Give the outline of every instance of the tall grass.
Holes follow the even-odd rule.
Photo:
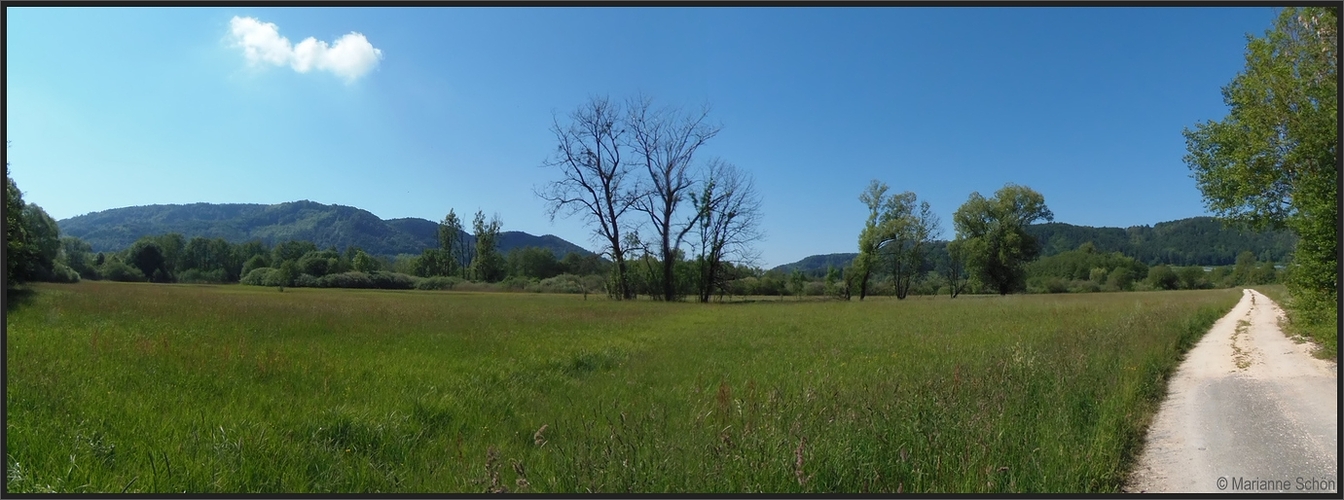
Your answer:
[[[769,302],[715,305],[587,300],[571,295],[296,289],[85,282],[73,285],[41,285],[35,297],[10,311],[7,321],[7,485],[9,492],[916,492],[1117,492],[1180,353],[1235,303],[1240,294],[1229,290],[848,302]]]

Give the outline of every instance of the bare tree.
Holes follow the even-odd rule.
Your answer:
[[[661,270],[653,274],[654,286],[661,290],[662,300],[673,301],[677,295],[674,271],[678,250],[688,232],[694,229],[699,212],[690,215],[689,220],[677,221],[678,208],[683,199],[693,196],[691,191],[695,183],[688,171],[696,150],[720,131],[720,127],[705,123],[709,113],[707,104],[698,112],[684,113],[677,107],[653,108],[652,98],[638,96],[630,101],[628,120],[630,146],[639,162],[645,167],[650,182],[649,188],[639,200],[636,209],[647,214],[655,234],[656,255],[661,263]]]
[[[604,97],[594,97],[570,114],[569,126],[563,126],[555,119],[552,128],[558,143],[555,153],[542,165],[560,170],[563,177],[537,190],[536,194],[547,202],[547,211],[553,221],[557,214],[567,217],[580,213],[589,224],[595,224],[594,234],[604,245],[603,253],[615,261],[616,281],[612,295],[621,299],[632,298],[622,236],[623,217],[639,198],[636,180],[629,178],[630,166],[622,157],[625,133],[621,106]]]
[[[697,290],[700,302],[708,302],[715,289],[722,290],[726,288],[724,262],[752,262],[757,256],[750,244],[764,237],[759,228],[761,213],[761,202],[750,175],[716,158],[708,162],[707,175],[699,194],[692,199],[698,215],[695,226],[699,235],[698,277]]]

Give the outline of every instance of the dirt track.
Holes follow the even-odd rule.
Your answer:
[[[1149,430],[1144,450],[1125,490],[1133,492],[1198,492],[1221,493],[1246,492],[1338,492],[1337,448],[1338,404],[1337,364],[1310,356],[1310,344],[1299,344],[1285,337],[1277,323],[1283,312],[1265,295],[1245,289],[1242,300],[1191,349],[1169,385],[1169,392]]]

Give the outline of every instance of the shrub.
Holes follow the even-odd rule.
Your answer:
[[[1179,288],[1182,280],[1169,266],[1163,265],[1158,265],[1149,269],[1148,278],[1147,280],[1149,285],[1157,289],[1172,290]]]
[[[538,283],[526,277],[516,276],[510,276],[499,283],[501,289],[512,291],[523,291],[528,290],[530,286],[537,284]]]
[[[536,285],[538,291],[546,293],[583,293],[585,289],[585,285],[580,277],[572,274],[560,274],[560,275],[542,280]]]
[[[1070,283],[1069,291],[1075,293],[1093,293],[1101,291],[1101,286],[1097,282],[1089,280],[1075,280]]]
[[[142,282],[147,280],[141,271],[130,266],[118,260],[109,259],[104,264],[101,270],[102,276],[107,280],[123,282]]]
[[[316,279],[312,286],[328,288],[386,289],[414,289],[416,284],[416,278],[402,273],[376,271],[369,273],[353,271],[344,273],[330,274]]]
[[[1129,268],[1117,267],[1109,273],[1106,282],[1106,286],[1108,290],[1125,291],[1130,290],[1133,281],[1133,277]]]
[[[582,277],[580,281],[588,293],[605,293],[607,281],[602,275],[594,274],[590,274]]]
[[[1045,293],[1065,293],[1069,291],[1070,282],[1058,277],[1050,277],[1044,281],[1043,286]]]
[[[267,259],[264,255],[254,255],[245,262],[241,271],[241,275],[245,276],[256,269],[269,267],[269,263]]]
[[[346,269],[340,269],[340,257],[336,252],[329,250],[323,251],[311,251],[306,253],[296,263],[300,272],[304,273],[317,277],[332,273],[344,271]]]
[[[753,295],[760,295],[760,280],[755,277],[747,277],[730,281],[727,285],[729,293],[740,296]]]
[[[253,270],[240,279],[240,284],[260,286],[279,286],[283,285],[279,270],[267,267],[261,267]]]
[[[804,295],[813,296],[822,296],[827,294],[827,288],[824,282],[816,281],[810,281],[805,284],[803,290]]]
[[[459,277],[453,276],[435,276],[422,279],[416,282],[415,288],[419,290],[451,290],[455,287],[465,281]]]
[[[1177,273],[1180,288],[1185,289],[1198,289],[1209,288],[1209,283],[1206,278],[1203,269],[1197,266],[1181,268]]]
[[[394,272],[376,271],[370,274],[376,288],[385,289],[414,289],[416,278],[406,274]]]
[[[178,281],[184,283],[223,283],[228,282],[225,269],[217,269],[209,271],[203,271],[193,268],[185,271],[178,277]]]
[[[55,262],[51,271],[50,276],[47,277],[49,281],[61,283],[75,283],[80,281],[80,274],[76,271],[63,263]]]
[[[310,287],[308,288],[318,287],[318,277],[305,273],[301,273],[293,280],[292,286],[297,287]]]
[[[350,272],[331,274],[322,277],[317,280],[316,286],[326,288],[357,288],[361,289],[374,288],[372,279],[368,273],[357,271],[350,271]]]

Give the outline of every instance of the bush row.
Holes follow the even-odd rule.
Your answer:
[[[286,282],[286,276],[280,269],[263,267],[252,270],[240,280],[241,284],[260,286],[283,286],[325,288],[399,289],[413,289],[416,285],[417,278],[400,273],[374,271],[369,273],[354,271],[327,275],[319,277],[304,273],[294,277],[292,281]]]
[[[515,291],[541,293],[584,293],[585,289],[592,293],[601,293],[600,278],[595,276],[583,277],[570,274],[564,274],[542,280],[523,278],[509,278],[494,284],[470,282],[454,276],[439,276],[422,278],[394,272],[375,271],[366,273],[355,271],[333,274],[317,277],[304,273],[297,276],[290,282],[286,282],[284,274],[279,268],[261,267],[252,270],[240,279],[240,283],[246,285],[276,287],[281,286],[325,288],[402,289],[435,290],[504,291]],[[140,281],[144,278],[132,269],[126,269],[126,281]],[[192,281],[207,282],[214,276],[192,276]]]

